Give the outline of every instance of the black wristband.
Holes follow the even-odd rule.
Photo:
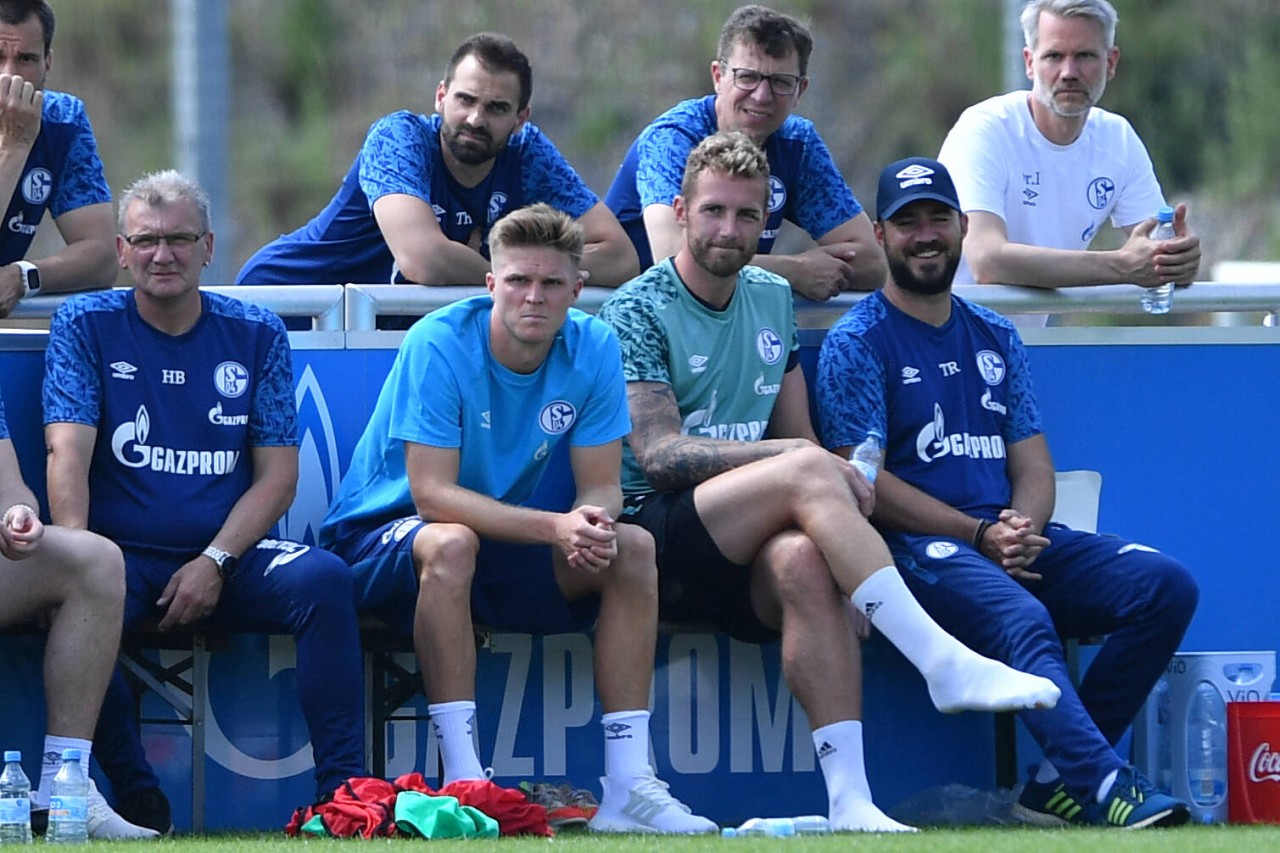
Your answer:
[[[973,546],[976,550],[981,551],[983,538],[988,529],[992,526],[992,522],[984,519],[979,521],[978,525],[972,539]]]

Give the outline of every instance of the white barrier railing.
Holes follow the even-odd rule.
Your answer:
[[[386,315],[420,315],[485,290],[479,286],[372,285],[351,284],[295,286],[218,286],[205,289],[259,304],[285,317],[310,317],[315,331],[375,331],[378,317]],[[1031,313],[1141,315],[1137,288],[1130,285],[1108,285],[1051,290],[1001,285],[959,285],[955,293],[1007,315]],[[1280,309],[1280,283],[1201,282],[1176,290],[1172,309],[1175,314],[1264,312],[1264,325],[1275,325],[1275,315]],[[795,302],[802,327],[827,328],[866,294],[844,293],[822,304],[799,298]],[[67,296],[59,294],[20,301],[9,316],[16,320],[46,320]],[[577,305],[593,314],[613,291],[609,288],[585,287]]]

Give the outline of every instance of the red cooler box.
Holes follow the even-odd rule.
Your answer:
[[[1228,722],[1228,815],[1231,823],[1280,823],[1280,701],[1235,702],[1227,704]]]

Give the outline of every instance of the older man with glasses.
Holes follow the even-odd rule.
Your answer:
[[[365,775],[362,664],[351,574],[341,559],[319,548],[274,537],[273,527],[294,499],[298,474],[298,434],[291,355],[282,320],[263,308],[199,289],[201,274],[215,251],[207,194],[194,181],[172,170],[141,177],[120,199],[118,261],[134,281],[134,288],[70,297],[51,321],[43,394],[50,512],[56,525],[89,530],[113,540],[125,554],[124,628],[155,617],[162,632],[202,620],[227,628],[296,636],[296,690],[313,746],[317,798],[329,795],[348,777]],[[172,826],[170,806],[146,757],[129,688],[117,668],[103,702],[94,752],[117,797],[118,811],[134,823],[166,833]]]
[[[715,94],[681,102],[654,120],[632,144],[605,199],[635,244],[643,270],[679,251],[683,240],[672,203],[680,191],[687,155],[701,140],[719,131],[740,131],[764,149],[769,161],[771,190],[767,222],[752,263],[786,277],[794,292],[814,300],[824,300],[846,290],[876,290],[888,275],[883,254],[875,242],[872,225],[811,121],[792,113],[808,86],[807,68],[814,40],[806,25],[790,16],[756,4],[737,8],[722,28],[715,60],[709,65]],[[792,255],[771,252],[784,218],[808,233],[817,244]]]

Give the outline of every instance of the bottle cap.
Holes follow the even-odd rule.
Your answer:
[[[1157,213],[1157,220],[1164,222],[1170,222],[1174,219],[1175,211],[1173,207],[1166,205],[1160,208]]]
[[[21,752],[16,750],[6,750],[4,753],[4,763],[17,762],[21,762]]]
[[[736,837],[737,833],[736,829],[732,827],[726,827],[721,830],[722,837],[727,838],[731,838]]]
[[[62,757],[63,761],[81,761],[81,750],[73,748],[69,748],[63,750]]]

